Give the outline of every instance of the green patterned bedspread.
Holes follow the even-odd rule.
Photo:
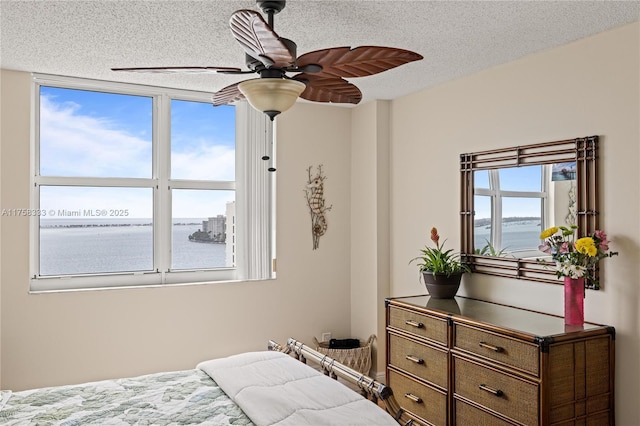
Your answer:
[[[58,425],[62,426],[91,425],[252,425],[251,421],[235,403],[229,398],[207,374],[200,370],[180,371],[154,374],[131,378],[103,381],[77,385],[45,388],[13,393],[0,411],[0,425]]]

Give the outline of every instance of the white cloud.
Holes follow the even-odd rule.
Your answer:
[[[72,103],[56,104],[43,95],[40,106],[41,170],[42,175],[65,176],[124,177],[151,177],[151,140],[145,140],[118,129],[107,119],[86,116],[78,113],[79,105]]]
[[[188,218],[192,217],[205,218],[216,216],[221,214],[224,215],[226,210],[226,203],[230,201],[235,201],[235,191],[229,191],[191,190],[175,190],[172,192],[173,200],[172,214],[174,218]]]
[[[178,179],[209,180],[235,180],[235,152],[231,147],[225,146],[210,146],[205,142],[201,142],[196,148],[188,152],[180,153],[174,152],[171,159],[172,169],[172,177]]]
[[[41,174],[48,176],[118,177],[151,177],[152,145],[151,138],[145,139],[119,128],[118,124],[107,118],[94,117],[82,114],[80,106],[72,102],[58,103],[43,95],[40,101],[41,153]],[[127,210],[130,218],[147,218],[152,216],[152,198],[150,189],[62,187],[42,187],[40,208],[57,213],[53,217],[59,218],[58,210],[80,211],[108,210]],[[172,177],[179,179],[208,180],[235,180],[235,152],[233,146],[214,145],[214,141],[201,138],[190,143],[188,151],[172,153]],[[226,202],[234,199],[233,191],[174,191],[174,201],[173,212],[176,217],[206,217],[224,214]]]
[[[151,188],[107,188],[85,187],[46,187],[41,187],[40,209],[47,212],[47,218],[54,219],[66,218],[81,219],[111,219],[116,218],[120,219],[133,218],[151,218],[153,209],[153,194]],[[80,212],[77,216],[65,215],[65,212]]]

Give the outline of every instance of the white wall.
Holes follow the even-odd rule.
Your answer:
[[[640,414],[638,399],[640,392],[640,294],[638,260],[640,256],[640,170],[640,110],[639,27],[637,23],[538,54],[402,98],[392,103],[391,173],[391,293],[395,296],[425,293],[417,280],[417,268],[406,264],[429,241],[428,230],[436,225],[449,248],[459,249],[459,154],[463,153],[592,135],[600,135],[600,225],[613,239],[612,248],[620,252],[620,256],[604,260],[604,286],[602,292],[588,291],[585,302],[585,317],[587,321],[611,325],[616,328],[616,418],[619,425],[637,425]],[[461,294],[560,315],[563,308],[563,294],[561,285],[542,284],[475,275],[464,277]]]
[[[307,106],[300,104],[279,118],[282,124],[278,129],[277,214],[277,244],[278,264],[277,279],[269,281],[62,293],[30,295],[28,279],[29,232],[27,217],[2,216],[0,245],[1,331],[1,388],[14,390],[142,374],[150,372],[192,368],[202,360],[250,350],[265,349],[269,338],[284,342],[289,335],[309,343],[324,330],[347,336],[350,332],[349,205],[350,112],[341,108],[315,108],[310,114]],[[0,176],[1,208],[29,208],[30,74],[2,70],[2,128]],[[323,163],[327,174],[326,199],[334,205],[329,218],[329,230],[321,240],[319,250],[312,251],[309,214],[304,195],[307,166]]]

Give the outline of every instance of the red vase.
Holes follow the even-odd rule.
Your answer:
[[[584,277],[578,278],[576,279],[568,277],[564,277],[564,316],[566,325],[583,325],[584,321],[584,298],[585,294],[584,283]]]

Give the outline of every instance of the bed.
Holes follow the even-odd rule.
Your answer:
[[[18,392],[0,391],[0,425],[218,425],[319,425],[323,424],[346,425],[386,425],[411,424],[411,420],[404,419],[390,389],[382,384],[349,368],[293,339],[289,339],[285,347],[271,341],[267,351],[250,352],[202,362],[190,370],[158,373],[136,377],[30,390]],[[308,360],[318,364],[319,369],[304,365]],[[352,389],[334,379],[339,378],[351,384]]]

